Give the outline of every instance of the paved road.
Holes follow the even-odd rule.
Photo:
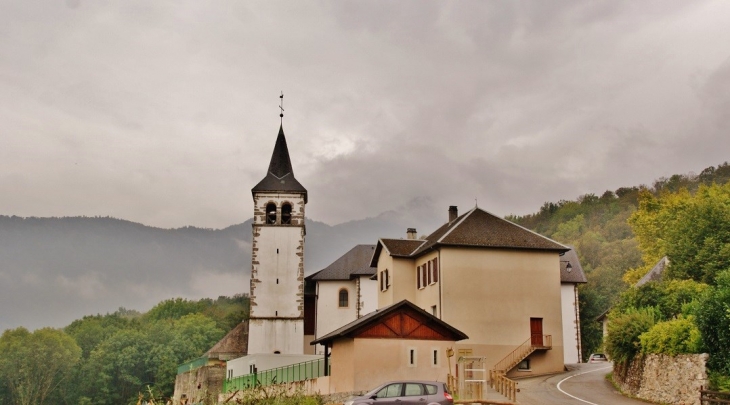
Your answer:
[[[611,363],[581,364],[571,366],[571,371],[557,375],[531,378],[518,380],[520,391],[517,395],[518,404],[525,405],[646,405],[646,402],[628,398],[623,396],[605,379],[605,375],[611,371]]]

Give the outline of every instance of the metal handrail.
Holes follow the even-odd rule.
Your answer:
[[[224,392],[228,392],[236,390],[242,390],[259,386],[264,386],[302,381],[324,376],[324,358],[294,364],[231,378],[224,381]]]
[[[515,366],[527,356],[536,350],[545,348],[549,349],[552,348],[552,335],[542,335],[543,344],[542,346],[532,345],[532,336],[516,348],[501,360],[494,366],[495,370],[506,372]]]
[[[190,371],[197,369],[206,365],[208,361],[208,356],[202,356],[202,357],[195,359],[178,366],[177,374],[183,374]]]

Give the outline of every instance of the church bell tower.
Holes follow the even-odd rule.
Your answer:
[[[267,174],[252,190],[254,209],[250,295],[251,308],[250,312],[248,353],[302,354],[304,341],[304,299],[303,295],[304,277],[305,207],[307,201],[307,190],[295,179],[282,124],[279,131]]]

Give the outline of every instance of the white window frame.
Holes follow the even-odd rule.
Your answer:
[[[437,259],[433,259],[428,262],[429,272],[429,285],[432,285],[437,283],[437,267],[435,263]]]

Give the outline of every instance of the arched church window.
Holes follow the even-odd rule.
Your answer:
[[[269,224],[276,224],[277,214],[276,210],[277,212],[276,205],[273,203],[269,203],[266,207],[266,223]]]
[[[282,206],[282,212],[281,223],[284,224],[291,224],[291,216],[292,208],[291,204],[285,202]]]
[[[339,292],[339,307],[343,308],[349,306],[349,297],[348,290],[343,288]]]

